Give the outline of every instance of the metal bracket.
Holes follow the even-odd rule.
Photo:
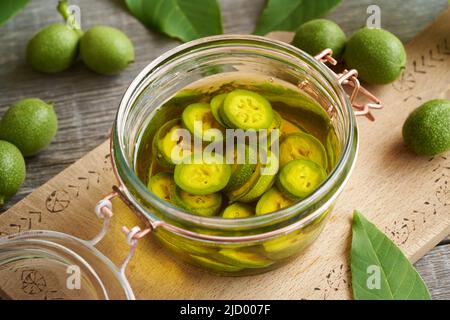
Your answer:
[[[102,230],[100,232],[95,238],[89,241],[90,244],[94,246],[100,242],[104,237],[107,233],[109,228],[109,223],[113,215],[112,205],[111,200],[116,197],[119,196],[119,192],[115,191],[107,196],[103,199],[99,201],[95,209],[96,215],[104,221]],[[124,226],[123,225],[122,230],[126,237],[126,242],[130,245],[130,250],[128,254],[119,268],[121,275],[126,279],[125,273],[126,267],[133,257],[137,247],[138,240],[150,233],[153,229],[150,227],[148,227],[143,230],[137,226],[133,227],[131,230]]]
[[[371,112],[372,109],[382,109],[383,107],[380,100],[374,95],[366,89],[361,85],[358,79],[358,71],[355,69],[348,70],[346,69],[341,73],[337,74],[330,69],[335,76],[338,82],[342,85],[347,85],[353,88],[352,92],[349,96],[350,101],[352,105],[355,110],[354,112],[356,116],[366,116],[369,120],[374,121],[375,119]],[[325,64],[326,62],[336,66],[337,62],[332,56],[333,51],[330,49],[326,49],[314,57],[317,60]],[[363,104],[356,102],[356,98],[358,97],[358,94],[361,94],[370,100],[371,102]]]

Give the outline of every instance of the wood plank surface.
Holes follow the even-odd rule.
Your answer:
[[[422,277],[430,290],[433,299],[449,300],[450,284],[450,278],[449,274],[450,264],[450,244],[444,245],[438,246],[431,251],[414,265],[420,272]]]
[[[27,160],[28,170],[27,180],[21,191],[8,206],[19,200],[107,138],[113,117],[120,98],[129,83],[142,67],[160,54],[179,43],[146,29],[125,11],[121,1],[72,1],[81,6],[83,27],[88,27],[99,23],[116,26],[126,31],[135,44],[137,61],[121,75],[114,77],[102,77],[89,72],[80,62],[69,70],[60,74],[49,76],[33,72],[24,62],[23,54],[27,41],[35,31],[49,23],[61,20],[57,14],[52,14],[52,9],[58,1],[32,1],[30,5],[13,20],[0,28],[0,37],[2,44],[0,51],[0,116],[10,103],[23,97],[36,96],[55,102],[60,121],[60,128],[55,141],[48,149],[36,157]],[[399,9],[397,1],[345,1],[329,16],[340,23],[348,34],[364,23],[367,4],[380,4],[382,11],[382,24],[405,40],[409,39],[446,6],[446,1],[404,1]],[[225,26],[226,31],[232,33],[246,33],[250,32],[264,4],[263,0],[241,1],[222,0]],[[440,291],[439,283],[448,279],[449,269],[448,264],[442,263],[435,252],[448,252],[448,246],[436,249],[418,264],[419,271],[428,277],[427,270],[440,270],[432,272],[427,280],[436,298],[450,298],[449,290]],[[90,210],[88,205],[85,210]]]

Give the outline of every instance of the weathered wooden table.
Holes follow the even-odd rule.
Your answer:
[[[55,140],[49,148],[37,156],[27,159],[27,178],[19,194],[0,210],[2,212],[99,144],[107,139],[120,98],[128,85],[141,69],[160,54],[180,43],[146,29],[127,12],[122,0],[74,0],[70,2],[80,6],[82,23],[84,28],[99,24],[115,26],[125,31],[134,42],[136,53],[136,62],[120,75],[113,77],[103,77],[90,72],[80,62],[65,72],[54,75],[45,75],[33,71],[25,63],[24,54],[27,41],[36,31],[50,23],[60,22],[61,18],[56,11],[57,0],[33,0],[21,13],[0,28],[0,117],[11,103],[24,97],[39,97],[44,100],[54,102],[59,119],[59,130]],[[349,35],[364,24],[367,16],[366,9],[369,4],[378,4],[381,8],[382,26],[396,33],[403,41],[407,41],[423,28],[442,10],[447,6],[447,0],[411,0],[407,1],[369,0],[357,1],[345,0],[329,17],[339,23]],[[450,299],[450,238],[440,244],[415,265],[427,283],[434,299]],[[265,2],[264,0],[221,0],[224,16],[225,32],[230,33],[250,33]]]

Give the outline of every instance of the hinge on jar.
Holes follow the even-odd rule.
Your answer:
[[[110,221],[113,216],[113,210],[112,199],[119,197],[124,200],[128,207],[133,210],[133,207],[126,202],[121,190],[119,187],[113,186],[113,192],[105,197],[97,203],[95,210],[97,216],[104,221],[102,229],[98,235],[91,240],[87,242],[93,246],[97,245],[105,236],[109,229]],[[140,227],[136,226],[130,229],[124,225],[122,228],[122,232],[126,235],[126,240],[130,247],[129,253],[119,268],[120,273],[126,280],[125,270],[135,253],[137,246],[138,240],[142,238],[154,230],[156,226],[152,225],[146,219],[146,228],[142,230]]]
[[[349,70],[345,69],[342,73],[337,74],[332,71],[336,78],[338,82],[342,85],[347,85],[353,88],[352,92],[349,96],[350,101],[354,109],[355,116],[366,116],[369,120],[374,121],[375,119],[371,112],[372,109],[382,109],[383,107],[380,100],[374,95],[362,86],[361,85],[358,79],[358,73],[356,69]],[[332,56],[333,51],[330,49],[325,49],[313,58],[325,64],[327,62],[336,66],[337,62]],[[372,102],[362,104],[357,102],[356,99],[359,93],[360,93]]]

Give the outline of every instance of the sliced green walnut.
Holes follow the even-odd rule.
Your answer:
[[[168,202],[171,202],[171,195],[175,186],[175,182],[171,173],[164,172],[160,172],[153,176],[149,179],[148,188],[153,193],[160,198]]]
[[[221,126],[215,119],[209,104],[205,103],[195,103],[191,104],[185,108],[182,114],[182,121],[184,126],[194,135],[206,141],[210,141],[215,140],[210,134],[207,134],[209,129],[215,129],[220,130]]]
[[[209,194],[201,195],[195,195],[182,190],[178,187],[172,188],[171,198],[174,204],[179,207],[193,214],[203,216],[214,216],[218,214],[220,210],[222,202],[222,194],[218,192]]]
[[[243,250],[244,249],[223,249],[218,252],[223,258],[224,261],[228,263],[239,267],[246,268],[262,268],[267,267],[273,264],[273,261],[257,253]]]
[[[233,161],[231,165],[231,171],[232,171],[230,179],[225,189],[225,191],[233,190],[244,184],[252,175],[254,171],[257,164],[257,151],[247,145],[241,144],[237,144],[235,147]]]
[[[238,200],[248,193],[259,179],[261,175],[261,164],[258,163],[255,168],[252,174],[246,182],[242,185],[233,190],[227,191],[227,198],[228,196],[230,202],[233,202]]]
[[[211,251],[203,250],[202,246],[197,246],[186,244],[180,241],[180,243],[171,241],[172,240],[169,241],[165,239],[158,238],[162,245],[174,254],[178,256],[181,255],[188,255],[192,254],[201,255],[206,255],[214,253]]]
[[[281,169],[277,179],[277,187],[288,197],[292,199],[303,199],[313,192],[325,179],[327,175],[324,169],[316,163],[312,161],[303,159],[297,159],[289,162],[283,167]]]
[[[214,156],[208,156],[202,153],[200,163],[195,163],[196,155],[194,155],[188,163],[180,163],[175,166],[174,176],[175,182],[181,189],[195,195],[205,195],[217,192],[225,188],[231,176],[231,166],[222,159],[215,158]]]
[[[276,129],[280,129],[282,125],[283,121],[283,119],[279,113],[273,110],[273,120],[269,128],[267,129],[271,130]]]
[[[182,124],[180,119],[175,119],[167,122],[159,129],[154,138],[153,143],[153,154],[156,155],[156,159],[161,166],[168,168],[173,168],[175,164],[181,161],[191,150],[186,149],[191,147],[191,141],[184,141],[181,134]]]
[[[262,129],[267,129],[271,126],[274,116],[271,104],[267,99],[256,93],[250,91],[237,89],[229,93],[224,100],[223,107],[219,109],[220,116],[223,120],[223,122],[232,128],[248,130],[249,129],[253,129],[257,130]]]
[[[256,183],[250,190],[250,191],[240,198],[239,197],[239,201],[247,203],[252,202],[259,198],[262,194],[272,187],[275,181],[275,175],[261,175],[257,182]]]
[[[250,217],[254,215],[254,211],[252,207],[246,204],[237,202],[226,207],[221,216],[226,219],[233,219],[246,218]]]
[[[280,166],[286,165],[289,161],[299,159],[305,159],[310,160],[316,163],[324,168],[327,168],[327,155],[324,147],[320,141],[312,135],[302,132],[297,132],[285,136],[281,143],[280,148]]]
[[[341,147],[335,132],[332,130],[330,130],[327,135],[325,145],[326,150],[328,157],[328,172],[332,172],[331,171],[335,166],[339,156]]]
[[[261,173],[257,181],[255,182],[247,193],[238,199],[240,202],[244,202],[246,203],[255,201],[257,199],[269,189],[272,187],[275,181],[279,166],[278,163],[278,158],[271,152],[267,157],[266,164],[261,166]]]
[[[283,193],[279,191],[276,187],[272,187],[272,188],[264,193],[258,201],[256,207],[256,216],[263,215],[277,211],[290,206],[295,202],[290,199],[285,197]]]
[[[234,272],[239,271],[243,269],[243,267],[230,265],[228,264],[221,263],[209,258],[203,257],[202,256],[190,255],[190,256],[197,265],[203,266],[214,271],[223,272]]]
[[[279,113],[274,110],[273,113],[274,113],[274,117],[272,123],[266,132],[263,131],[259,132],[259,140],[260,142],[264,141],[261,139],[267,139],[268,150],[269,149],[273,148],[273,145],[276,144],[278,145],[281,134],[281,128],[283,121],[283,119]]]
[[[221,119],[219,111],[223,106],[224,101],[228,93],[223,93],[225,94],[220,94],[212,98],[210,104],[211,111],[213,116],[218,123],[224,127],[226,127],[225,123]]]
[[[161,243],[177,253],[187,254],[186,253],[197,255],[212,255],[218,251],[214,248],[210,247],[195,242],[195,241],[191,240],[181,237],[160,229],[155,234],[157,238]]]
[[[263,244],[264,251],[265,251],[268,258],[275,259],[282,259],[287,258],[299,252],[309,244],[313,239],[308,239],[308,235],[305,235],[298,231],[296,231],[289,234],[265,241]]]

